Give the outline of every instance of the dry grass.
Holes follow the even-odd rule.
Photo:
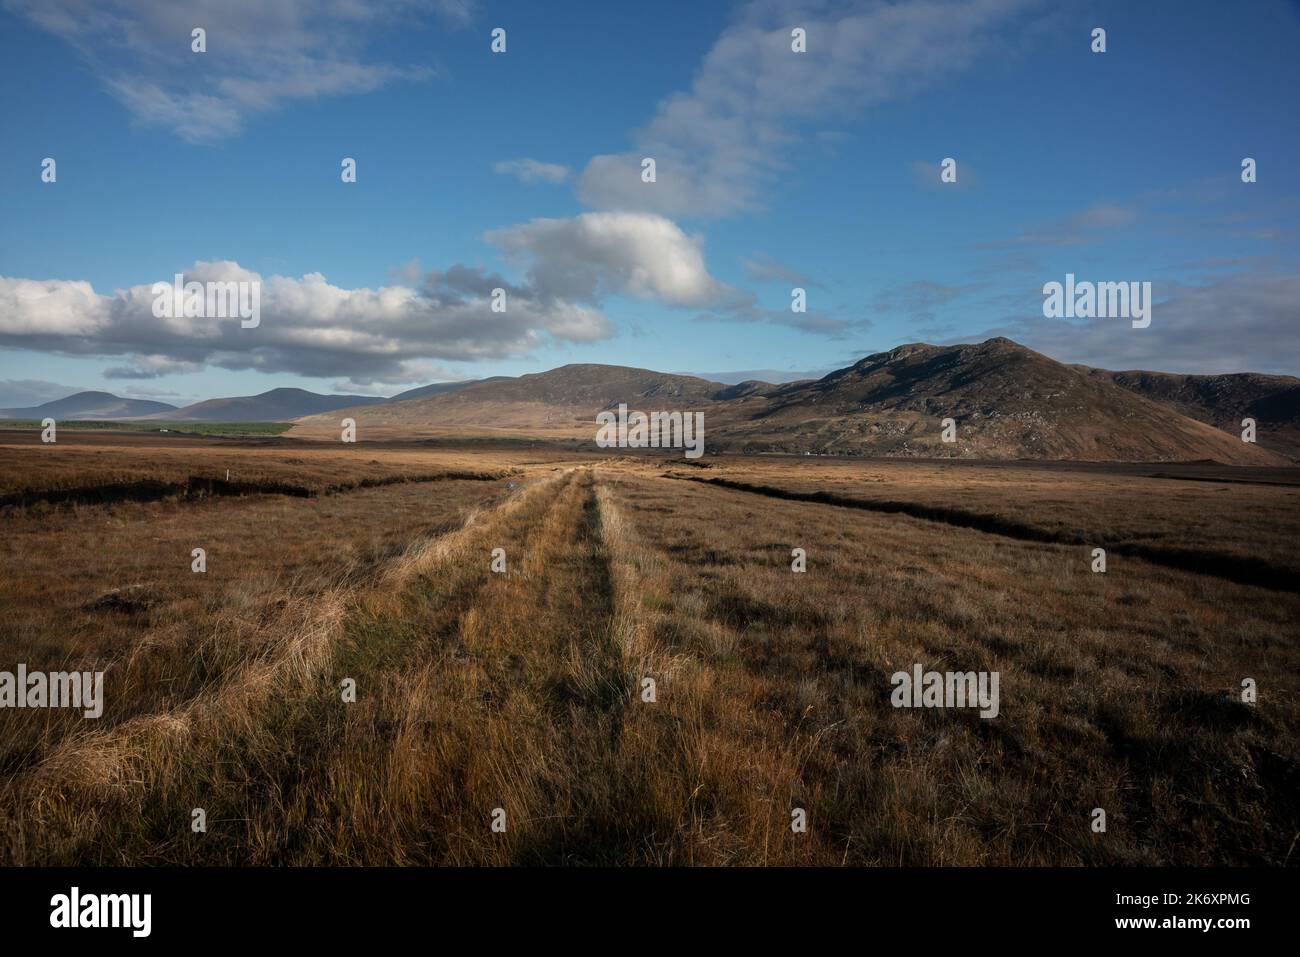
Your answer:
[[[263,656],[329,595],[366,581],[412,543],[460,526],[466,515],[506,494],[504,483],[449,481],[427,486],[400,485],[318,500],[286,499],[274,496],[211,500],[198,504],[165,502],[37,510],[5,519],[0,562],[5,571],[5,614],[0,621],[0,661],[26,663],[31,670],[102,670],[115,703],[95,725],[112,725],[135,717],[167,712],[222,681],[229,672]],[[39,761],[46,750],[83,722],[71,712],[51,711],[36,723],[27,712],[0,710],[0,767],[12,770]],[[207,573],[192,572],[191,551],[198,546],[207,550]]]
[[[107,666],[107,710],[97,723],[57,712],[1,712],[0,825],[13,863],[405,864],[948,864],[1285,863],[1300,829],[1297,789],[1300,597],[1122,556],[1094,576],[1076,545],[1031,541],[914,517],[778,498],[665,477],[656,461],[608,458],[579,468],[540,453],[505,482],[445,481],[377,487],[313,500],[278,496],[11,510],[0,555],[8,613],[0,628],[2,658],[44,668]],[[1296,521],[1292,489],[1179,482],[1177,503],[1131,475],[864,465],[726,459],[715,467],[673,473],[999,511],[1033,527],[1179,540],[1179,512],[1199,548],[1231,551],[1249,521],[1274,562],[1291,554],[1250,512],[1260,506],[1284,529]],[[995,670],[1001,673],[1001,716],[983,721],[972,711],[892,709],[889,676],[916,663],[938,670]],[[509,469],[506,452],[376,450],[381,466],[428,468],[431,458]],[[207,576],[189,572],[189,548],[211,541]],[[1259,682],[1260,703],[1249,708],[1235,697],[1243,677]],[[1108,810],[1108,833],[1090,832],[1092,808]],[[807,810],[809,833],[791,832],[791,809]],[[808,550],[808,572],[790,571],[793,547]],[[194,807],[207,810],[208,833],[190,831]],[[490,571],[492,549],[506,549],[507,572]],[[341,700],[343,679],[356,681],[356,703]],[[495,808],[505,810],[506,832],[491,830]],[[655,681],[656,701],[642,700],[643,679]]]
[[[572,461],[572,454],[543,447],[430,448],[337,442],[307,443],[285,439],[241,440],[125,433],[64,433],[56,444],[42,445],[37,432],[0,434],[0,502],[26,492],[34,502],[42,492],[144,483],[182,484],[197,479],[232,482],[312,494],[343,491],[375,484],[469,474],[490,478],[505,477],[531,464],[564,465]],[[114,501],[110,491],[93,496],[94,501]]]
[[[689,740],[707,742],[695,794],[710,810],[707,847],[713,861],[914,864],[1283,862],[1300,827],[1296,793],[1297,598],[1136,562],[1095,576],[1064,546],[1027,543],[902,517],[760,498],[748,493],[631,477],[616,488],[661,568],[644,580],[644,600],[659,611],[652,635],[692,663],[686,688],[668,686],[662,704],[678,724],[695,724]],[[887,677],[918,662],[937,670],[993,670],[1001,672],[1002,715],[987,722],[970,712],[894,710]],[[795,806],[807,808],[814,827],[802,838],[768,824]],[[1243,676],[1272,691],[1253,709],[1235,699]],[[1108,809],[1109,833],[1094,836],[1087,825],[1094,806]],[[790,572],[793,547],[808,549],[809,572]]]
[[[670,474],[691,478],[719,479],[807,494],[824,494],[871,503],[906,503],[1001,520],[1090,548],[1132,545],[1155,549],[1196,551],[1264,561],[1300,578],[1300,554],[1294,544],[1300,536],[1300,472],[1262,469],[1264,480],[1288,479],[1292,484],[1252,484],[1256,470],[1200,469],[1167,465],[1103,469],[1033,466],[1025,464],[912,463],[880,460],[860,464],[787,458],[725,458],[708,469],[670,469]],[[1187,475],[1196,479],[1158,478],[1152,474]]]
[[[478,508],[502,492],[479,483],[438,483],[441,501],[426,492],[420,517],[386,502],[410,486],[356,493],[345,500],[355,506],[350,521],[334,512],[312,526],[304,511],[317,503],[297,502],[283,523],[308,539],[319,563],[295,588],[266,577],[264,587],[247,590],[209,578],[216,595],[237,601],[243,616],[234,621],[219,602],[214,614],[170,608],[159,625],[182,623],[185,631],[166,643],[147,627],[123,659],[78,661],[79,668],[104,667],[110,704],[102,721],[81,723],[69,714],[61,726],[45,725],[36,743],[21,738],[26,712],[12,712],[14,727],[4,741],[16,767],[6,784],[4,806],[12,859],[31,863],[64,860],[108,862],[168,860],[173,834],[157,849],[148,844],[151,828],[168,829],[170,803],[210,775],[221,778],[224,770],[257,782],[270,761],[298,742],[284,734],[285,723],[325,695],[338,701],[337,689],[321,683],[348,640],[347,625],[372,603],[383,607],[402,583],[437,555],[460,555],[437,545],[460,540],[478,521]],[[232,546],[244,545],[239,564],[256,581],[269,570],[276,528],[267,514],[240,514],[237,528],[226,515],[223,529]],[[364,566],[342,560],[328,548],[385,528],[392,540]],[[249,501],[245,510],[284,505]],[[218,797],[222,789],[200,789],[197,794]]]

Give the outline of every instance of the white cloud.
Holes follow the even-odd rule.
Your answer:
[[[7,9],[73,44],[107,89],[142,124],[167,128],[189,142],[208,142],[237,134],[248,117],[276,109],[294,100],[370,92],[397,79],[418,80],[432,75],[429,67],[362,62],[364,45],[379,34],[433,14],[450,27],[466,26],[473,8],[471,0],[376,0],[367,4],[350,0],[166,0],[2,0]],[[196,26],[206,30],[207,54],[191,52],[191,32]]]
[[[3,279],[0,283],[0,335],[26,336],[47,335],[58,337],[77,337],[93,335],[106,321],[109,309],[108,303],[95,293],[90,283],[82,281]]]
[[[171,93],[155,83],[136,77],[122,77],[106,81],[106,88],[144,125],[168,127],[181,138],[190,142],[200,142],[219,139],[238,134],[242,128],[243,114],[233,103],[219,97],[201,93]]]
[[[415,260],[396,271],[397,280],[376,289],[339,287],[317,272],[294,278],[278,275],[264,277],[233,262],[198,262],[184,272],[183,281],[260,282],[260,325],[244,329],[239,318],[154,317],[152,283],[103,294],[84,281],[0,278],[0,346],[76,355],[125,356],[129,361],[106,372],[110,378],[148,379],[212,366],[324,377],[347,377],[352,383],[398,383],[428,380],[429,362],[466,362],[520,356],[553,341],[584,343],[611,337],[614,329],[599,306],[610,295],[636,296],[671,306],[725,306],[745,298],[708,275],[697,238],[688,237],[670,221],[647,214],[587,214],[574,219],[538,220],[492,232],[487,237],[526,267],[527,280],[516,284],[482,268],[457,265],[420,274]],[[492,311],[492,293],[497,287],[505,291],[506,312]]]
[[[530,289],[510,287],[505,314],[491,311],[489,296],[467,291],[440,273],[430,273],[424,288],[401,286],[349,289],[333,285],[319,272],[296,278],[275,275],[263,277],[232,262],[199,262],[183,272],[185,281],[260,281],[260,326],[242,329],[239,318],[154,318],[152,283],[100,295],[87,282],[56,280],[37,281],[0,277],[0,345],[75,355],[125,355],[131,362],[114,370],[115,377],[148,378],[207,365],[316,376],[393,377],[418,359],[468,361],[521,355],[551,340],[592,341],[612,335],[610,322],[595,308],[539,296]],[[488,282],[506,285],[501,280],[468,270]]]
[[[700,307],[735,300],[741,294],[713,278],[704,266],[701,237],[688,237],[673,221],[648,213],[605,213],[586,213],[570,219],[536,219],[528,223],[488,232],[486,238],[510,255],[532,257],[528,275],[533,287],[544,296],[590,303],[608,294],[654,299],[670,306]]]
[[[524,183],[535,183],[539,182],[556,183],[562,182],[569,176],[570,170],[564,165],[546,163],[528,158],[522,158],[513,160],[496,162],[492,167],[495,172],[513,177]]]
[[[634,149],[621,154],[594,156],[578,178],[578,197],[586,204],[603,209],[648,210],[670,215],[725,216],[758,206],[760,189],[784,164],[808,125],[829,118],[841,118],[868,105],[905,96],[968,65],[995,46],[994,32],[1012,15],[1027,7],[1027,0],[976,0],[959,3],[934,0],[906,3],[862,2],[806,5],[802,12],[771,2],[751,3],[738,22],[724,31],[706,56],[689,90],[663,99],[651,121],[633,135]],[[792,53],[790,30],[796,24],[807,31],[808,53]],[[656,159],[656,183],[641,182],[641,158]]]

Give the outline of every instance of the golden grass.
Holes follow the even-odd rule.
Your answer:
[[[732,848],[714,861],[914,864],[1282,862],[1299,827],[1292,781],[1297,765],[1297,598],[1134,562],[1095,576],[1065,546],[1025,543],[908,518],[757,498],[746,493],[632,477],[618,486],[641,534],[664,561],[664,571],[645,586],[645,599],[660,609],[657,638],[706,669],[708,694],[665,695],[665,708],[698,727],[694,738],[715,743],[697,797],[711,809],[708,849]],[[968,712],[898,711],[888,704],[888,675],[918,662],[939,670],[998,670],[1002,676],[1002,715],[986,722]],[[812,830],[800,839],[769,823],[795,805],[808,809]],[[1234,700],[1243,676],[1273,690],[1253,710]],[[1097,805],[1108,809],[1110,831],[1092,835],[1088,815]],[[807,548],[809,572],[790,572],[790,549]]]
[[[1265,560],[1300,574],[1300,555],[1294,545],[1300,534],[1300,482],[1289,486],[1150,477],[1155,473],[1180,474],[1172,466],[1128,467],[1105,471],[1028,465],[915,463],[876,460],[868,463],[822,462],[791,458],[725,457],[702,469],[670,468],[670,474],[691,478],[723,479],[805,493],[827,493],[870,503],[893,502],[911,503],[1009,520],[1091,548],[1127,543],[1156,548],[1194,550]],[[1251,470],[1217,469],[1208,474],[1241,479],[1253,478]]]
[[[251,775],[286,743],[278,732],[286,710],[314,703],[323,690],[323,673],[346,639],[344,624],[369,599],[382,603],[389,599],[393,582],[404,580],[440,556],[454,554],[408,532],[406,549],[363,575],[352,567],[342,576],[325,564],[315,588],[300,594],[268,594],[274,605],[244,642],[223,617],[192,623],[207,628],[205,638],[151,665],[153,671],[177,670],[196,690],[190,696],[162,702],[156,709],[131,718],[67,731],[61,739],[47,744],[39,762],[12,775],[5,789],[5,810],[10,813],[11,856],[31,863],[68,856],[113,862],[132,852],[152,854],[130,845],[146,838],[143,825],[197,778],[217,773],[227,750],[237,754],[229,763]],[[135,656],[153,651],[158,645],[142,642],[116,671],[109,665],[105,682],[111,693],[126,697],[163,682],[155,680],[137,688]],[[115,845],[97,822],[107,818],[134,828],[130,841]],[[356,526],[330,526],[330,534],[355,534]],[[361,520],[393,521],[392,517],[362,511]],[[464,534],[453,531],[433,540],[457,542]],[[465,528],[473,527],[477,512],[465,513]],[[386,489],[362,495],[391,496],[396,490]],[[480,493],[480,483],[464,483]],[[226,666],[214,669],[213,657]]]
[[[1300,597],[1119,555],[1095,576],[1079,546],[1027,540],[901,515],[782,499],[663,476],[663,460],[606,458],[584,466],[539,453],[506,482],[448,481],[377,487],[312,500],[277,496],[10,510],[0,560],[12,600],[0,628],[3,659],[46,668],[107,666],[107,706],[100,722],[31,711],[1,713],[0,824],[8,863],[403,864],[1284,864],[1300,830],[1297,794]],[[1218,552],[1236,548],[1252,507],[1268,508],[1281,528],[1296,520],[1291,489],[1182,483],[1161,496],[1159,480],[1086,473],[724,459],[707,469],[669,468],[673,474],[993,510],[1041,528],[1178,540],[1179,514],[1219,515],[1223,527],[1188,521],[1190,539]],[[918,663],[936,670],[997,670],[1001,675],[1001,714],[891,708],[889,675]],[[381,466],[428,468],[426,451],[378,451]],[[447,451],[441,458],[511,468],[503,452]],[[189,572],[189,547],[211,541],[207,576]],[[1256,522],[1263,550],[1280,563],[1290,554]],[[1258,681],[1259,704],[1239,703],[1240,681]],[[793,547],[808,550],[808,572],[790,571]],[[1092,808],[1107,809],[1108,832],[1090,831]],[[206,809],[208,832],[190,830],[192,809]],[[794,808],[808,812],[808,833],[790,830]],[[507,572],[490,571],[492,549],[506,549]],[[356,681],[356,703],[341,700],[343,680]],[[505,811],[505,832],[491,829],[496,808]]]
[[[391,446],[333,441],[314,443],[283,439],[243,440],[122,433],[85,433],[64,433],[56,444],[42,445],[37,434],[8,433],[0,436],[0,497],[62,489],[83,489],[140,482],[181,483],[197,478],[238,483],[272,485],[316,494],[361,487],[373,483],[471,473],[487,477],[504,477],[530,465],[571,465],[574,453],[542,446],[437,448],[414,445]],[[107,494],[99,500],[114,500]]]

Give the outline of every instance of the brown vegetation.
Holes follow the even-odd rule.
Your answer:
[[[608,458],[586,462],[504,451],[176,446],[144,452],[126,442],[112,450],[62,448],[43,478],[34,448],[6,472],[34,485],[86,475],[198,473],[222,456],[260,474],[353,489],[315,498],[273,495],[9,508],[0,519],[6,615],[0,623],[0,667],[105,669],[107,704],[98,722],[60,711],[0,711],[0,828],[8,863],[437,864],[1284,864],[1299,833],[1300,595],[1116,551],[1104,575],[1089,571],[1091,542],[1190,547],[1292,568],[1297,489],[1281,484],[1156,479],[1121,471],[725,458],[693,470],[658,459]],[[999,671],[1002,713],[891,708],[890,674],[918,663],[929,669]],[[358,479],[442,471],[497,472],[503,477],[356,487]],[[1007,529],[917,516],[941,507],[1004,519]],[[208,548],[209,572],[190,572],[190,548]],[[1258,682],[1259,704],[1240,702],[1242,679]],[[1107,833],[1090,830],[1093,808],[1107,809]],[[807,572],[791,571],[791,549],[807,550]],[[807,811],[808,833],[791,831],[792,809]],[[850,502],[908,504],[914,512],[857,507]],[[207,811],[207,833],[191,831],[192,809]],[[494,548],[505,549],[505,573],[490,570]],[[356,681],[356,703],[341,699],[344,679]],[[822,490],[848,502],[798,500]],[[495,808],[505,811],[505,833],[491,830]]]

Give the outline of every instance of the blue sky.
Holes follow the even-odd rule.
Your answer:
[[[1038,3],[1030,1],[654,4],[431,2],[112,2],[0,0],[0,406],[42,401],[84,387],[181,403],[284,386],[386,395],[432,381],[540,371],[570,362],[605,362],[674,371],[777,377],[827,371],[908,341],[955,342],[1007,335],[1063,361],[1186,372],[1300,372],[1300,116],[1300,14],[1295,3]],[[247,278],[263,283],[260,327],[208,317],[164,327],[147,312],[147,287],[180,271],[199,279]],[[1044,319],[1042,285],[1070,273],[1095,281],[1152,281],[1153,324]],[[490,311],[486,289],[508,289],[506,315]],[[190,52],[190,27],[206,27],[208,52]],[[958,183],[939,183],[942,158],[957,159]],[[790,28],[807,29],[808,53],[790,51]],[[794,285],[807,289],[808,313],[789,311]],[[641,157],[656,157],[657,182],[640,182]],[[340,182],[341,158],[357,159],[357,183]],[[1241,183],[1242,157],[1257,159],[1258,182]],[[505,54],[489,51],[494,27],[508,31]],[[1107,52],[1092,53],[1090,31],[1106,28]],[[57,160],[57,182],[41,182],[43,158]]]

